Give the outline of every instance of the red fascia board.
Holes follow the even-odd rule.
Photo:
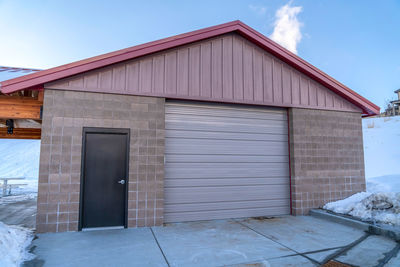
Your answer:
[[[233,21],[227,23],[195,31],[128,48],[86,59],[57,67],[1,82],[0,90],[5,94],[28,88],[66,77],[127,60],[183,45],[231,32],[237,32],[245,38],[255,43],[303,73],[319,82],[362,109],[365,115],[372,115],[379,114],[380,108],[315,67],[253,29],[239,21]]]

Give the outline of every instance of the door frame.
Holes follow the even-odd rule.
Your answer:
[[[86,139],[86,134],[90,133],[107,134],[122,134],[127,136],[126,153],[126,170],[125,197],[125,201],[124,228],[127,228],[128,222],[128,205],[129,183],[129,165],[130,143],[130,128],[112,128],[90,127],[83,127],[82,134],[82,139],[81,162],[80,188],[79,208],[78,231],[82,231],[82,227],[83,221],[82,222],[83,214],[83,200],[85,169],[85,161]]]

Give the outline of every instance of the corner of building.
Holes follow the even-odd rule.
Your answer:
[[[292,215],[307,215],[310,209],[323,207],[326,203],[346,198],[356,193],[366,190],[362,131],[361,114],[356,112],[330,111],[313,109],[291,108],[287,111],[289,115],[289,128],[290,148]]]

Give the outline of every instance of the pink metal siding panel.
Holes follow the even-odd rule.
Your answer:
[[[177,53],[178,53],[178,65],[177,70],[178,68],[177,79],[177,95],[188,95],[189,91],[188,89],[189,85],[188,86],[189,72],[189,63],[188,65],[189,59],[189,50],[186,48],[182,49],[179,49]]]
[[[222,39],[217,39],[212,41],[212,63],[211,67],[212,73],[211,72],[212,90],[212,98],[221,99],[222,99]]]
[[[247,100],[253,101],[253,95],[254,91],[253,82],[253,56],[252,51],[253,53],[253,48],[249,43],[245,42],[243,46],[243,62],[244,82],[244,99]]]
[[[309,105],[313,107],[318,106],[317,99],[317,90],[316,85],[313,81],[309,81]]]
[[[112,69],[106,69],[100,73],[100,85],[99,83],[98,88],[107,88],[109,91],[112,87]],[[72,81],[73,83],[73,80],[71,80],[70,85]]]
[[[309,81],[305,76],[301,75],[300,76],[300,105],[303,106],[308,106],[309,104]]]
[[[272,72],[273,74],[272,67],[272,59],[269,55],[265,54],[263,56],[263,71],[264,79],[263,77],[264,87],[264,102],[270,103],[273,102],[273,83]]]
[[[189,95],[192,96],[196,96],[194,97],[200,96],[200,46],[194,46],[189,49]]]
[[[126,66],[124,63],[123,65],[119,65],[118,67],[113,68],[112,81],[112,89],[118,91],[125,91],[126,85],[125,86],[126,80]]]
[[[287,65],[283,64],[282,71],[282,88],[286,88],[284,89],[283,90],[283,103],[288,104],[292,103],[292,99],[291,94],[292,96],[291,77],[291,73],[290,69]]]
[[[317,86],[317,102],[319,107],[323,107],[326,106],[326,93],[324,89],[325,88],[323,88],[318,85]]]
[[[167,94],[176,94],[177,92],[177,53],[178,52],[175,51],[168,53],[165,56],[165,85],[164,92]]]
[[[277,60],[273,60],[273,101],[276,103],[282,103],[282,64],[281,62]],[[289,88],[285,88],[286,91]]]
[[[222,45],[223,45],[222,53],[223,67],[222,71],[223,77],[222,81],[223,89],[223,98],[226,99],[233,99],[233,55],[232,57],[233,50],[232,37],[233,36],[229,35],[222,39],[223,41]]]
[[[254,99],[257,101],[263,101],[263,60],[263,53],[257,48],[256,47],[253,51],[253,77],[254,83],[253,81],[254,91]]]
[[[127,64],[127,92],[131,93],[139,91],[139,62],[132,62],[134,63]]]
[[[165,57],[164,55],[160,55],[153,58],[152,87],[152,92],[157,93],[164,93],[165,79],[164,81],[165,68],[164,70],[165,64]]]
[[[93,73],[95,74],[89,74],[85,76],[84,77],[84,87],[90,89],[94,89],[98,87],[98,73]]]
[[[243,40],[236,36],[234,36],[233,41],[233,56],[232,54],[233,60],[233,81],[234,99],[241,100],[243,99],[243,89],[244,85],[243,78]]]
[[[153,58],[150,57],[140,61],[139,80],[139,90],[145,93],[147,93],[151,92],[152,86],[152,76],[154,61],[153,63]]]
[[[201,63],[200,76],[201,74],[200,84],[201,96],[204,97],[210,98],[211,96],[211,43],[203,43],[201,46]]]
[[[294,70],[292,70],[291,75],[291,81],[292,95],[291,101],[292,103],[297,105],[300,104],[300,77],[298,73]]]
[[[323,86],[239,35],[232,33],[202,41],[109,66],[48,84],[46,84],[46,88],[94,91],[109,93],[124,93],[135,95],[155,96],[208,101],[290,107],[298,107],[361,112],[360,109]]]

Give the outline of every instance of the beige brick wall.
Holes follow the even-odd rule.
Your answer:
[[[163,221],[163,198],[165,114],[163,98],[132,96],[45,89],[40,160],[37,223],[37,232],[55,232],[74,231],[78,230],[82,134],[82,127],[130,128],[131,132],[129,172],[128,216],[128,227],[161,225]]]
[[[325,203],[345,198],[355,193],[365,190],[365,181],[361,113],[329,111],[305,109],[291,108],[289,112],[291,176],[292,204],[292,214],[299,215],[308,214],[310,209],[322,207]]]

